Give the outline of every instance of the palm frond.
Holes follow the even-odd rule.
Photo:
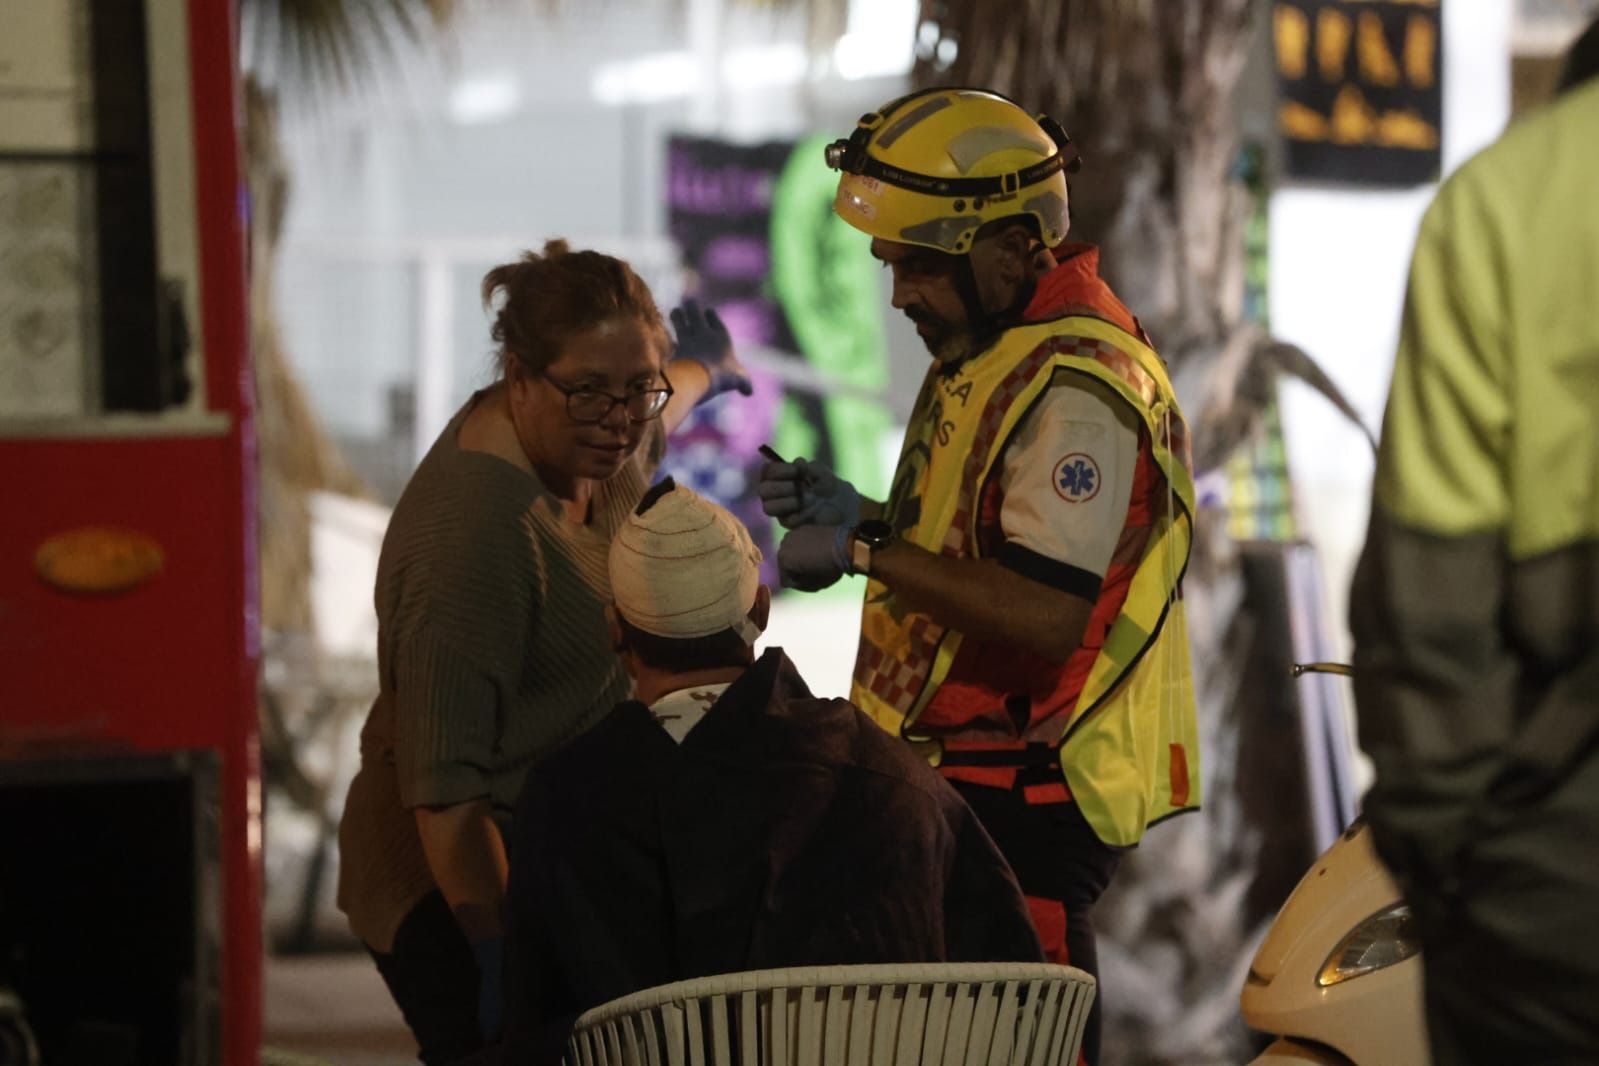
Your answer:
[[[373,76],[382,65],[392,61],[399,46],[426,42],[440,35],[456,10],[455,0],[241,0],[240,8],[244,65],[254,78],[273,89],[314,98],[329,91],[347,91]]]
[[[1267,336],[1252,326],[1238,331],[1231,346],[1198,368],[1206,379],[1207,394],[1197,408],[1201,413],[1195,428],[1194,458],[1196,469],[1202,472],[1219,468],[1241,447],[1259,437],[1268,410],[1284,377],[1297,379],[1319,395],[1361,432],[1375,454],[1378,440],[1351,401],[1315,359],[1299,346]]]

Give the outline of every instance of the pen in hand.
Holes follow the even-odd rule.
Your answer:
[[[759,453],[767,459],[773,462],[787,464],[788,460],[784,459],[774,448],[767,444],[763,443],[758,448]],[[797,475],[797,485],[802,489],[811,483],[811,479],[803,467],[799,467]]]

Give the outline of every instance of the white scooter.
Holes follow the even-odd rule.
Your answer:
[[[1430,1060],[1423,1003],[1420,946],[1411,911],[1371,845],[1369,830],[1358,819],[1316,862],[1283,905],[1253,960],[1241,998],[1243,1019],[1253,1029],[1279,1037],[1250,1066],[1427,1066]],[[1348,673],[1341,664],[1311,664],[1294,670]]]

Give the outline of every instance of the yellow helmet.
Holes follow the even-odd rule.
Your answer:
[[[1033,117],[1007,97],[984,89],[940,88],[910,94],[862,117],[853,134],[826,147],[828,166],[842,173],[833,207],[846,222],[876,238],[927,247],[951,254],[968,254],[980,226],[993,220],[1026,214],[1036,219],[1042,243],[1052,248],[1064,241],[1069,224],[1066,172],[1080,169],[1080,157],[1060,124],[1047,116]]]

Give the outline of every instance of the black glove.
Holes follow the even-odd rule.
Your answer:
[[[689,299],[669,313],[676,337],[675,359],[692,361],[704,368],[709,377],[710,384],[701,402],[727,391],[737,391],[746,397],[752,393],[752,383],[748,373],[738,360],[730,335],[714,309],[702,309],[696,301]]]
[[[836,525],[851,529],[860,523],[861,497],[852,483],[839,477],[825,465],[809,462],[802,458],[791,463],[768,461],[761,468],[756,489],[761,499],[763,511],[789,529],[807,525]]]

